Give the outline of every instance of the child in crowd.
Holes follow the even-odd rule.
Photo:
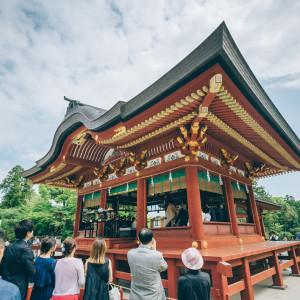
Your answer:
[[[84,300],[109,300],[108,288],[108,284],[112,281],[112,268],[111,263],[109,259],[105,257],[106,245],[105,240],[99,238],[95,240],[92,246],[89,259],[87,261],[86,266],[87,272],[86,283],[85,287]]]
[[[84,284],[85,280],[84,275],[84,269],[82,260],[74,257],[76,249],[76,240],[67,238],[64,242],[62,250],[64,255],[64,258],[58,261],[56,265],[55,271],[56,279],[55,284],[55,288],[53,292],[52,300],[78,300],[80,292],[80,286]]]
[[[33,279],[34,285],[31,296],[30,300],[36,300],[43,299],[47,300],[51,299],[55,284],[55,275],[54,271],[56,264],[55,259],[51,258],[51,254],[55,249],[55,239],[52,237],[46,237],[42,239],[41,246],[41,250],[42,254],[35,259],[36,273]]]

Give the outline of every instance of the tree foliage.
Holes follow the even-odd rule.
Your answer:
[[[1,227],[5,230],[6,235],[14,239],[14,226],[20,221],[26,218],[30,219],[35,223],[34,232],[35,235],[43,236],[48,235],[65,237],[72,236],[76,205],[76,193],[72,190],[63,189],[40,185],[37,193],[31,187],[27,188],[27,181],[19,175],[24,170],[19,166],[15,166],[9,173],[1,185],[6,186],[2,190],[4,193],[0,207],[0,218],[2,221]],[[22,193],[22,199],[20,195]]]
[[[0,190],[4,195],[1,204],[1,208],[11,208],[23,205],[26,203],[26,198],[30,197],[33,191],[31,186],[28,184],[28,180],[22,177],[21,177],[20,173],[25,170],[21,166],[15,165],[5,178],[0,185]]]
[[[294,235],[300,232],[300,201],[296,201],[294,197],[290,195],[286,195],[285,197],[273,197],[266,191],[264,187],[257,185],[259,184],[255,181],[253,186],[255,197],[261,199],[279,204],[282,206],[281,210],[275,211],[265,211],[263,216],[265,228],[267,233],[274,231],[280,238],[285,234],[289,238]],[[287,231],[291,234],[286,234]]]

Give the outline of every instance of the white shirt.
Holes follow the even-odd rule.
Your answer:
[[[204,221],[210,221],[211,219],[211,215],[208,213],[206,213],[205,216]]]
[[[80,286],[84,284],[85,280],[83,263],[81,259],[77,258],[69,257],[71,258],[64,258],[58,261],[55,268],[55,273],[56,277],[55,284],[55,288],[52,295],[74,295],[80,293]]]

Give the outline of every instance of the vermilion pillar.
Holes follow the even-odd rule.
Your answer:
[[[250,269],[249,262],[247,257],[246,256],[243,260],[241,267],[242,271],[242,277],[245,285],[245,289],[241,291],[241,299],[244,300],[254,300],[254,296],[252,284]]]
[[[106,209],[107,195],[107,189],[102,189],[100,195],[100,208],[102,208]],[[98,226],[98,230],[97,235],[98,237],[102,237],[104,233],[104,223],[100,223]]]
[[[230,178],[225,177],[224,180],[225,193],[229,211],[230,219],[232,226],[233,234],[239,237],[239,232],[237,219],[234,201],[233,191],[232,189],[231,182]]]
[[[259,220],[260,218],[260,222],[262,233],[262,234],[265,238],[267,237],[266,234],[264,223],[263,216],[262,212],[264,211],[262,210],[260,210],[259,214],[260,212]]]
[[[140,179],[137,179],[137,235],[142,228],[146,227],[147,223],[147,214],[146,212],[147,208],[147,204],[146,185],[146,179],[142,178],[138,178]]]
[[[78,194],[77,198],[77,202],[75,218],[74,225],[73,238],[74,238],[79,235],[78,234],[80,222],[82,209],[83,196],[79,196]]]
[[[250,186],[249,189],[249,199],[251,207],[253,214],[253,219],[255,223],[257,232],[260,235],[262,235],[261,227],[260,225],[258,213],[254,193],[252,186]]]
[[[198,178],[198,171],[196,166],[189,166],[185,168],[186,177],[187,195],[188,206],[189,218],[189,223],[192,228],[192,233],[194,238],[198,240],[204,240],[204,231],[202,217],[202,210],[200,194]]]
[[[176,266],[176,260],[174,259],[167,259],[168,269],[167,268],[168,284],[168,297],[171,298],[177,299],[177,281],[180,275],[180,271],[178,266]]]

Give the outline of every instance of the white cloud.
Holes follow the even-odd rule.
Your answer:
[[[160,77],[194,49],[224,20],[246,60],[258,78],[266,80],[271,85],[275,83],[286,89],[299,87],[300,75],[300,41],[297,34],[300,23],[300,1],[294,1],[248,1],[221,1],[217,0],[203,1],[192,0],[144,1],[135,0],[127,1],[120,0],[116,1],[23,1],[10,0],[1,5],[0,10],[0,95],[0,127],[4,128],[0,142],[1,161],[7,159],[7,153],[15,153],[11,166],[19,162],[26,168],[33,165],[36,158],[40,158],[49,150],[56,129],[63,118],[67,105],[63,99],[64,95],[97,106],[108,109],[118,100],[129,100]],[[300,124],[290,124],[296,128]]]

